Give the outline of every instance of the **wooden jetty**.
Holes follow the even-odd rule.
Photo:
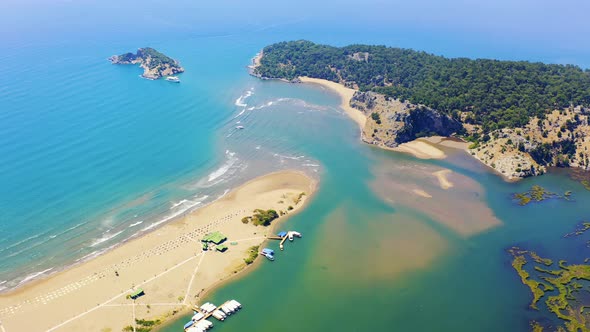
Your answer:
[[[286,235],[282,237],[280,236],[269,236],[268,239],[276,240],[280,240],[280,242],[279,247],[281,251],[284,250],[284,244],[287,239],[290,233],[294,231],[288,231]]]

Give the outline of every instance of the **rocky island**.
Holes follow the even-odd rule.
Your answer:
[[[301,76],[331,81],[356,90],[350,101],[350,106],[362,112],[368,120],[362,126],[362,141],[386,148],[394,148],[401,144],[418,138],[437,135],[447,137],[454,136],[470,142],[468,153],[510,179],[544,174],[549,166],[590,168],[590,128],[589,124],[590,106],[590,71],[571,65],[560,65],[515,61],[457,58],[452,59],[412,50],[380,46],[354,45],[343,47],[320,45],[307,41],[280,42],[265,47],[253,63],[251,74],[264,79],[280,79],[298,83]]]
[[[181,67],[178,61],[171,58],[163,54],[152,48],[146,47],[144,48],[139,48],[136,53],[127,53],[120,55],[115,55],[109,58],[109,61],[114,64],[139,64],[144,70],[142,77],[153,80],[158,79],[164,76],[169,76],[184,72],[184,68]]]

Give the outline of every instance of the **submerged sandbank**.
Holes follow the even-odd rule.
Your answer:
[[[467,237],[479,234],[502,224],[484,200],[485,192],[481,185],[472,178],[435,165],[420,164],[410,161],[402,161],[383,158],[372,171],[374,178],[371,183],[371,187],[377,196],[394,207],[411,208],[419,213],[427,216],[437,223],[460,236]]]
[[[272,209],[289,213],[273,223],[276,223],[301,208],[315,190],[316,181],[301,172],[291,171],[282,171],[257,178],[241,186],[217,201],[182,218],[140,238],[131,241],[101,256],[48,278],[23,287],[13,292],[0,296],[0,316],[7,331],[23,330],[32,331],[120,331],[126,326],[132,325],[135,317],[139,319],[161,319],[186,310],[200,299],[203,293],[221,280],[236,274],[246,266],[243,259],[247,256],[248,248],[263,243],[273,228],[242,223],[242,218],[251,215],[254,209]],[[229,248],[225,253],[213,251],[202,252],[200,240],[205,234],[213,231],[221,231],[228,237],[227,244]],[[132,288],[142,288],[146,295],[134,302],[126,298]]]

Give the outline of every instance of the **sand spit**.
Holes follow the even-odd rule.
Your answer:
[[[241,218],[251,215],[254,209],[273,209],[286,212],[289,205],[295,207],[289,214],[302,208],[315,189],[315,181],[302,173],[294,171],[285,171],[267,175],[250,181],[219,200],[182,218],[140,238],[131,241],[99,257],[50,277],[25,286],[13,292],[0,296],[0,319],[6,331],[120,331],[126,326],[132,325],[135,317],[139,319],[161,319],[188,310],[191,304],[199,302],[201,296],[213,286],[235,274],[246,266],[243,260],[249,247],[262,244],[273,227],[259,227],[242,223]],[[203,235],[216,230],[223,232],[228,238],[228,249],[224,254],[213,250],[202,252],[200,241]],[[146,295],[133,302],[125,297],[132,288],[142,288]],[[279,223],[286,215],[273,223]]]

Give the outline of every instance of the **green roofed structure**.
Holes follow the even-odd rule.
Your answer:
[[[228,238],[220,232],[216,231],[217,232],[210,233],[205,236],[202,240],[202,242],[211,242],[217,245],[222,243],[223,242]]]
[[[228,248],[226,245],[218,245],[217,247],[216,245],[216,250],[222,252],[224,252],[229,249]]]
[[[145,295],[144,291],[140,288],[133,292],[134,293],[129,294],[129,297],[134,300],[140,297],[141,296]]]

